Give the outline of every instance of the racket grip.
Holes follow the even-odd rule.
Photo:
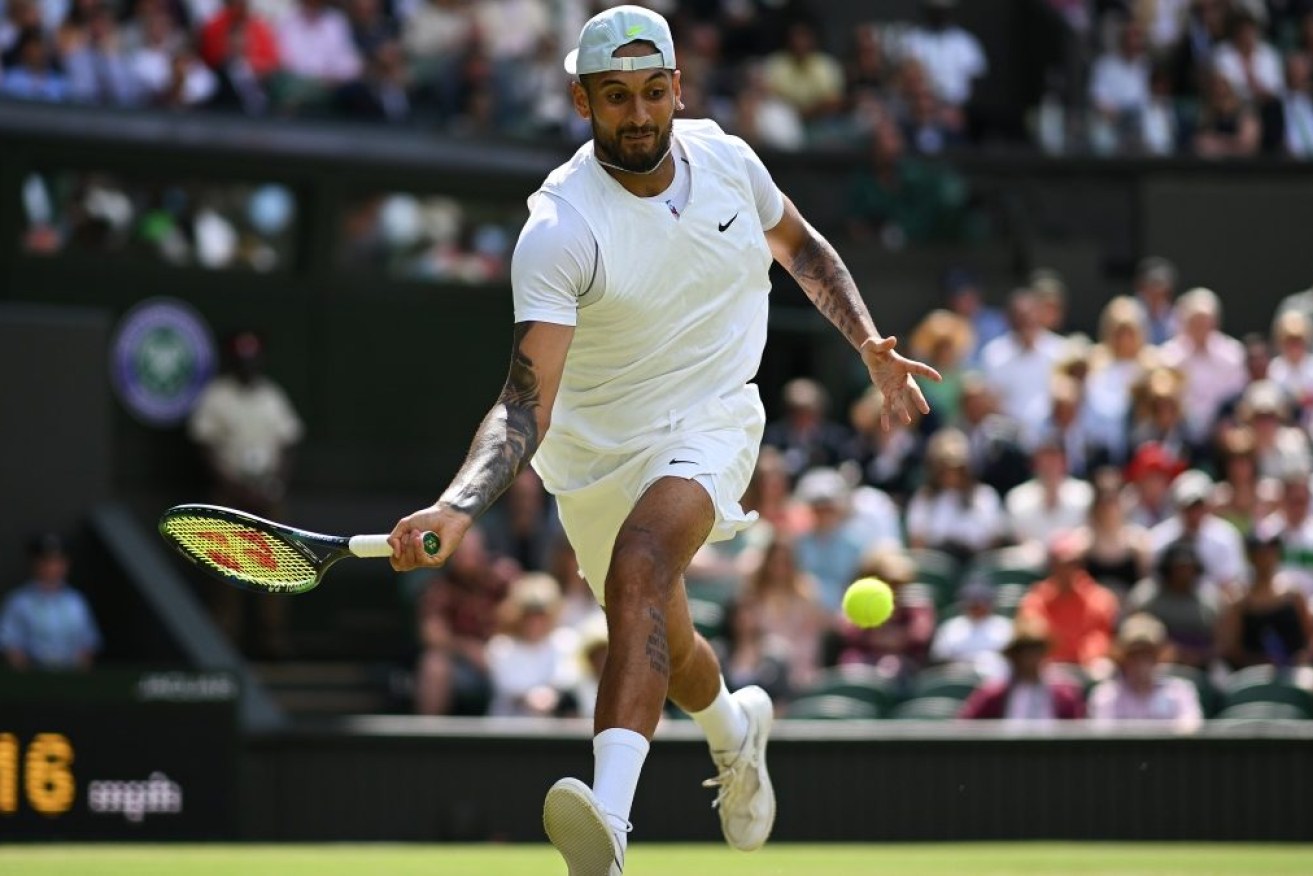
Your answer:
[[[348,549],[354,556],[364,558],[380,558],[392,556],[392,549],[387,540],[389,535],[383,534],[376,535],[360,535],[352,536],[348,541]],[[436,554],[440,547],[440,542],[435,533],[426,532],[422,535],[425,552],[431,556]]]

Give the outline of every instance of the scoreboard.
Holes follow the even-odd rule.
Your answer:
[[[226,673],[204,672],[103,670],[84,673],[0,673],[0,841],[51,839],[222,839],[234,836],[238,784],[237,679]]]

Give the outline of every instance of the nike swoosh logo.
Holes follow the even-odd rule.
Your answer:
[[[686,460],[676,459],[672,458],[668,464],[674,465],[675,464],[696,464],[696,461],[690,460]]]
[[[718,230],[723,233],[732,225],[737,218],[739,214],[737,212],[730,220],[722,224],[718,224]]]

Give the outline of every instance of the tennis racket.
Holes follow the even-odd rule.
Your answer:
[[[168,509],[158,522],[161,535],[183,555],[206,571],[232,585],[257,592],[284,594],[303,593],[316,587],[332,564],[347,556],[382,558],[393,554],[386,535],[331,536],[297,529],[233,509],[203,504],[183,504]],[[430,555],[437,554],[440,545],[438,537],[431,531],[423,534],[423,548]]]

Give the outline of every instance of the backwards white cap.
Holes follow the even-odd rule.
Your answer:
[[[580,34],[579,47],[569,52],[563,61],[566,72],[578,75],[608,71],[629,71],[649,69],[676,69],[673,39],[667,22],[661,15],[646,8],[630,5],[620,5],[601,12],[586,22]],[[657,52],[648,56],[616,58],[612,54],[622,46],[634,41],[648,41],[656,46]]]

